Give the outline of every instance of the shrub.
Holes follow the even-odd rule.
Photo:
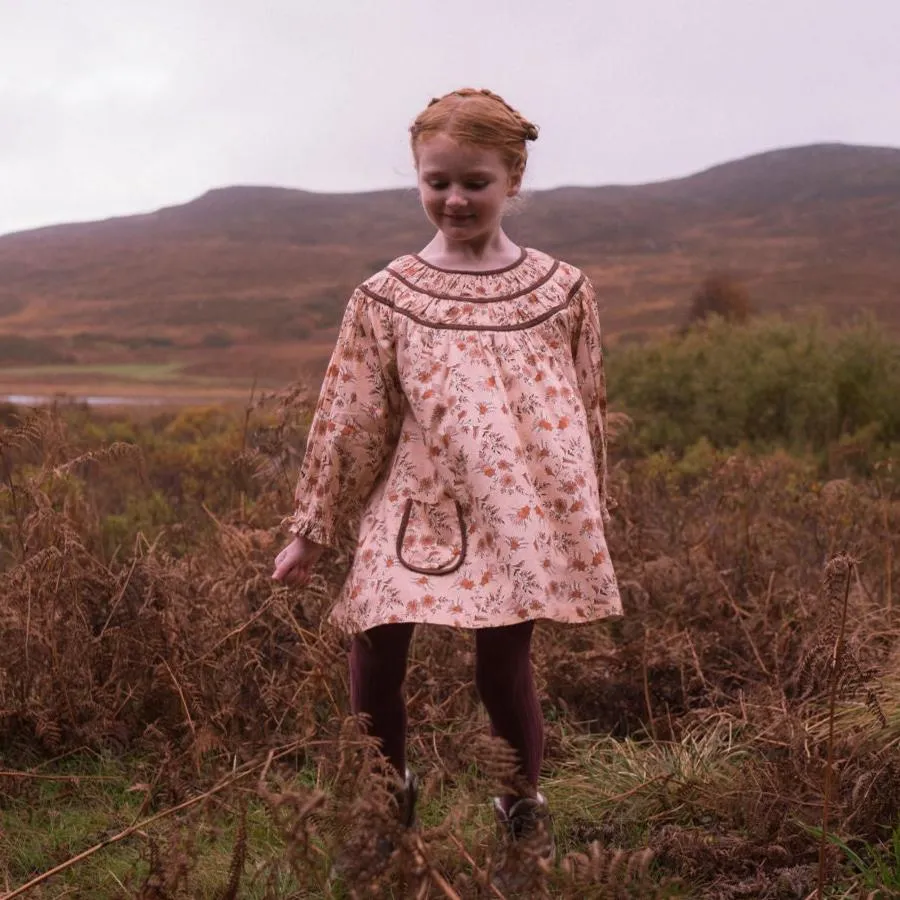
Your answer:
[[[688,326],[703,321],[714,315],[731,322],[745,322],[750,316],[753,310],[749,294],[746,288],[732,276],[724,273],[715,273],[708,276],[693,295],[688,316]]]
[[[900,350],[873,322],[846,329],[829,329],[816,321],[789,323],[769,317],[737,326],[716,318],[703,328],[648,345],[615,347],[608,355],[611,405],[628,414],[635,423],[624,445],[631,454],[667,450],[680,455],[703,438],[718,449],[747,445],[760,451],[779,447],[826,456],[830,448],[865,429],[869,448],[888,448],[900,439]]]

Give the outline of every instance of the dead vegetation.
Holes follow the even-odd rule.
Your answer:
[[[753,312],[753,306],[747,287],[736,278],[724,272],[717,272],[707,276],[692,295],[686,327],[700,323],[714,315],[731,322],[739,323],[746,322]]]
[[[508,752],[489,741],[471,680],[470,636],[445,629],[419,629],[408,684],[412,760],[422,779],[422,828],[398,833],[390,810],[391,784],[348,712],[343,639],[322,621],[348,555],[332,559],[303,594],[274,585],[269,576],[307,414],[293,395],[280,409],[269,400],[241,421],[191,415],[165,425],[166,439],[140,452],[116,423],[54,412],[9,419],[0,434],[0,806],[27,803],[53,760],[86,753],[135,763],[134,790],[141,799],[131,819],[26,873],[12,865],[15,837],[0,831],[0,868],[9,896],[75,896],[63,878],[113,845],[135,844],[141,857],[105,896],[123,898],[381,896],[468,898],[500,896],[489,880],[497,845],[486,799],[509,774]],[[521,865],[531,875],[526,897],[813,897],[819,878],[834,897],[873,886],[831,835],[864,858],[889,846],[900,815],[900,664],[893,599],[893,561],[900,536],[900,483],[887,463],[872,478],[823,478],[812,464],[775,452],[766,456],[716,456],[700,469],[655,457],[618,462],[611,481],[618,502],[610,537],[628,613],[622,620],[577,628],[541,625],[534,650],[548,727],[545,789],[554,812],[561,861],[549,868],[524,847]],[[336,848],[349,842],[356,848],[354,867],[336,884],[330,870]],[[161,483],[177,511],[147,519]],[[213,844],[228,848],[215,873],[203,872],[203,856]],[[397,848],[386,864],[371,852],[376,837],[389,835]]]

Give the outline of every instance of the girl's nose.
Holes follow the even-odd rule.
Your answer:
[[[453,189],[447,198],[446,203],[447,206],[458,207],[462,207],[466,205],[466,201],[458,189]]]

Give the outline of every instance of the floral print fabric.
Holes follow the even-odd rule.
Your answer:
[[[355,560],[332,613],[333,622],[350,633],[393,622],[428,622],[469,628],[504,625],[537,618],[582,622],[621,613],[621,600],[606,544],[606,395],[597,306],[592,286],[578,269],[530,249],[512,267],[484,274],[439,270],[415,256],[403,256],[360,286],[350,299],[314,415],[297,489],[291,531],[332,546],[346,527],[359,520]]]

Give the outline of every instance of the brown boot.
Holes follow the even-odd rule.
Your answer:
[[[413,772],[407,768],[404,785],[393,796],[392,807],[395,803],[396,819],[387,824],[388,833],[376,834],[373,841],[365,838],[364,824],[360,823],[359,835],[350,834],[337,853],[331,869],[330,878],[352,879],[364,872],[373,873],[386,867],[396,847],[395,839],[398,829],[409,829],[417,827],[416,812],[416,804],[418,796],[418,780]]]
[[[554,860],[556,851],[551,817],[546,799],[539,793],[534,797],[523,797],[514,801],[507,812],[498,798],[494,798],[494,811],[501,833],[501,844],[492,868],[492,879],[496,887],[504,893],[520,892],[536,880],[542,862]]]

